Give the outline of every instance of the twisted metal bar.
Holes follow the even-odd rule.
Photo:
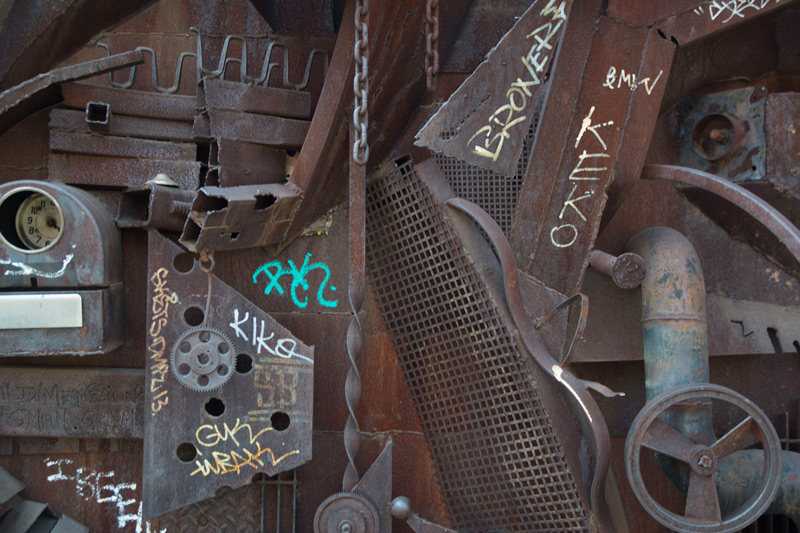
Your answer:
[[[350,133],[353,149],[349,165],[349,255],[348,298],[352,315],[347,334],[347,350],[350,366],[346,378],[345,393],[348,415],[344,431],[344,443],[348,461],[342,483],[343,491],[351,491],[359,481],[359,475],[355,465],[355,457],[360,445],[359,429],[355,411],[361,396],[361,377],[357,367],[357,362],[363,350],[364,336],[359,314],[363,304],[365,291],[365,228],[366,170],[365,165],[368,155],[366,140],[366,109],[367,101],[366,70],[367,20],[368,0],[357,0],[355,11],[355,45],[354,58],[356,65],[354,78],[355,108]],[[363,146],[363,152],[358,148]]]
[[[365,167],[352,159],[350,163],[349,202],[349,256],[348,297],[352,316],[347,333],[347,350],[350,366],[346,378],[345,393],[348,415],[344,431],[344,442],[348,463],[343,478],[343,491],[349,491],[359,482],[359,476],[354,461],[360,445],[359,428],[355,412],[361,396],[361,378],[356,364],[363,350],[363,328],[358,314],[363,305],[365,288]],[[351,129],[353,138],[357,134]]]

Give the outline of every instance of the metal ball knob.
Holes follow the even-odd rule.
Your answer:
[[[392,515],[397,518],[402,520],[406,520],[411,516],[412,510],[410,501],[407,497],[401,496],[396,498],[392,501],[390,510]]]

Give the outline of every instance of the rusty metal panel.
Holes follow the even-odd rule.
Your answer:
[[[0,434],[32,437],[129,438],[141,438],[143,433],[144,372],[137,369],[72,369],[64,368],[48,369],[40,367],[3,367],[0,387]]]
[[[781,194],[787,194],[796,199],[800,199],[800,137],[796,134],[800,125],[800,93],[780,93],[767,95],[766,102],[766,112],[764,133],[766,137],[767,151],[767,178]]]
[[[275,116],[218,109],[209,107],[207,110],[210,136],[214,138],[224,138],[282,148],[299,149],[302,145],[309,128],[309,122],[295,119],[282,118]]]
[[[134,139],[104,135],[52,131],[50,137],[50,148],[52,152],[127,158],[170,160],[195,161],[197,147],[193,144],[184,143],[164,142],[154,140]]]
[[[206,179],[206,185],[213,186],[231,187],[244,185],[275,184],[285,184],[287,177],[287,151],[273,148],[263,145],[223,138],[218,138],[213,144],[210,151],[209,165],[210,169]],[[216,174],[216,183],[213,179]]]
[[[156,160],[158,159],[132,159],[55,153],[50,155],[48,176],[49,180],[71,184],[115,188],[140,188],[159,174],[166,174],[182,188],[189,189],[198,189],[200,182],[200,173],[201,163],[196,161]]]
[[[558,48],[571,6],[571,0],[559,4],[535,2],[468,78],[419,132],[417,144],[478,167],[508,176],[513,176],[523,148],[523,144],[545,90],[551,63]]]
[[[666,39],[670,39],[682,46],[707,37],[717,32],[730,29],[738,25],[776,10],[792,4],[795,0],[761,0],[757,1],[727,0],[713,0],[711,1],[698,1],[693,9],[688,9],[657,24],[658,30]]]
[[[140,51],[132,51],[101,59],[64,67],[42,74],[0,93],[0,134],[4,133],[19,120],[39,109],[58,102],[51,94],[59,83],[95,76],[106,72],[142,62],[142,57]]]
[[[141,139],[141,138],[179,143],[187,143],[193,140],[191,122],[155,119],[151,118],[123,116],[116,115],[109,123],[105,133],[112,136]],[[66,109],[52,109],[50,113],[50,127],[53,132],[60,131],[87,134],[92,133],[85,119],[85,112]]]
[[[277,243],[283,236],[288,225],[291,221],[300,198],[298,192],[285,185],[268,184],[231,187],[205,187],[200,190],[195,198],[181,237],[181,243],[192,251],[207,248],[213,250],[232,250]]]
[[[565,294],[574,294],[579,288],[598,229],[606,200],[606,189],[615,177],[626,178],[628,185],[638,177],[658,112],[675,46],[651,32],[635,29],[600,16],[584,63],[556,64],[553,82],[561,76],[571,78],[580,72],[580,85],[574,114],[554,99],[552,90],[543,110],[527,176],[520,198],[519,210],[510,239],[521,269],[545,284]]]
[[[192,96],[166,94],[98,86],[82,83],[67,83],[60,86],[65,105],[75,108],[84,109],[89,102],[103,102],[109,104],[114,114],[161,119],[185,121],[193,121],[195,114],[195,106],[196,98]]]
[[[192,263],[191,268],[177,268],[176,259],[182,250],[156,231],[149,231],[148,272],[149,277],[147,391],[145,407],[145,442],[143,494],[144,515],[149,518],[212,497],[221,486],[236,488],[248,484],[257,472],[272,475],[295,468],[311,459],[311,440],[314,364],[314,349],[301,342],[282,326],[212,274],[214,260]]]
[[[198,107],[209,107],[219,109],[276,116],[288,118],[305,119],[311,119],[311,96],[309,92],[269,87],[255,86],[218,79],[207,79],[203,81],[201,95]]]

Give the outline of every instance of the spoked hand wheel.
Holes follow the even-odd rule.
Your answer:
[[[660,523],[674,530],[684,532],[733,532],[745,527],[756,519],[769,507],[777,492],[782,470],[779,438],[769,419],[755,404],[735,391],[713,384],[693,384],[672,389],[651,400],[637,415],[628,434],[625,449],[627,477],[636,496],[647,512]],[[720,400],[732,404],[746,413],[746,418],[710,446],[695,442],[659,418],[667,410],[680,402],[700,399]],[[641,448],[647,448],[687,464],[690,470],[684,515],[680,515],[667,509],[653,499],[645,486],[640,467]],[[718,494],[718,467],[727,455],[760,443],[764,456],[763,465],[758,484],[748,499],[733,511],[722,517]]]

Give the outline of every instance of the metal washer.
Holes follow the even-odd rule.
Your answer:
[[[178,338],[173,346],[170,359],[173,374],[181,384],[192,390],[203,392],[217,389],[224,385],[232,375],[235,362],[235,357],[232,343],[223,333],[216,329],[200,326],[187,331]]]

